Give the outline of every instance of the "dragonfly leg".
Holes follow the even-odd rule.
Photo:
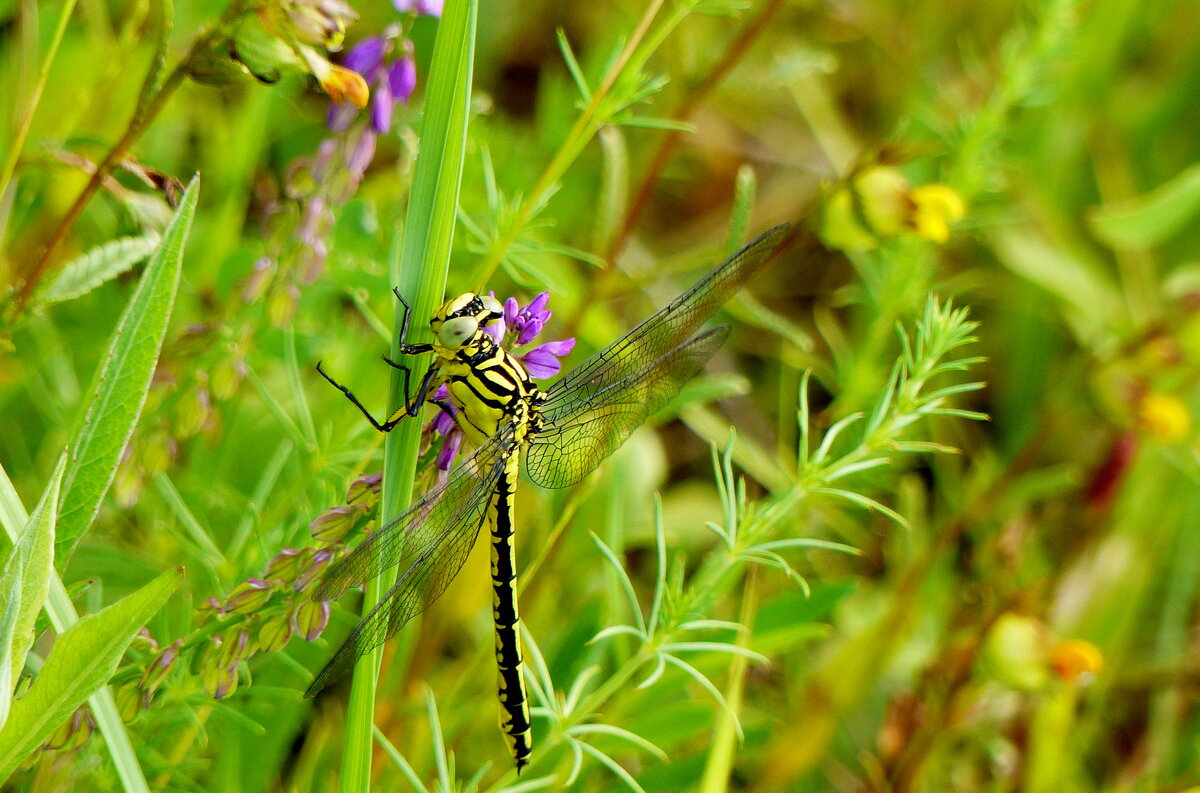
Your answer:
[[[400,353],[406,355],[414,355],[433,351],[433,345],[425,343],[413,344],[408,344],[407,340],[412,309],[402,296],[397,286],[391,290],[403,308],[399,341]],[[396,368],[404,368],[384,357],[384,360]]]
[[[323,370],[319,361],[316,368],[321,376],[346,396],[358,409],[374,428],[381,432],[390,432],[399,422],[401,416],[394,416],[383,422],[379,422],[365,407],[349,389],[335,380]]]

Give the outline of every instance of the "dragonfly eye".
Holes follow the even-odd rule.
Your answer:
[[[464,316],[449,319],[443,322],[437,333],[439,342],[443,347],[454,348],[460,347],[475,334],[479,326],[477,321],[474,317]]]

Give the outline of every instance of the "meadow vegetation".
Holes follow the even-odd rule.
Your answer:
[[[1165,793],[1200,787],[1200,487],[1200,263],[1200,7],[1186,0],[787,3],[780,0],[619,0],[602,4],[458,0],[10,0],[0,17],[0,609],[0,791],[57,791],[613,791]],[[400,313],[393,286],[412,304],[416,341],[443,297],[474,290],[526,304],[548,290],[544,340],[575,339],[538,359],[547,376],[606,346],[764,228],[790,221],[787,248],[719,313],[731,336],[709,367],[582,484],[558,491],[520,485],[516,545],[533,724],[533,761],[518,777],[498,731],[487,545],[481,541],[446,594],[355,671],[311,700],[302,694],[388,580],[330,601],[317,597],[323,571],[444,475],[434,408],[383,437],[315,369],[318,360],[380,417],[401,404],[402,377],[379,358],[396,355]]]

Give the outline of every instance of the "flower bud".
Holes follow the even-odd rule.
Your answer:
[[[118,712],[122,720],[126,723],[132,723],[140,713],[143,703],[143,693],[136,681],[130,681],[116,688],[115,697]]]
[[[292,633],[289,617],[285,612],[263,620],[258,627],[257,638],[258,645],[262,652],[267,653],[278,651],[287,645]]]
[[[227,669],[233,668],[253,655],[255,648],[252,643],[249,628],[244,625],[222,635],[222,642],[220,652],[215,659],[217,666]]]
[[[254,76],[245,64],[238,61],[232,49],[232,39],[220,38],[194,48],[185,66],[188,74],[192,79],[202,84],[220,87],[240,82],[251,82]]]
[[[295,580],[293,586],[294,590],[299,592],[305,589],[324,571],[334,554],[333,550],[326,548],[315,552],[307,560],[307,564]]]
[[[235,394],[246,374],[246,365],[239,357],[232,357],[220,361],[214,368],[210,380],[213,396],[220,401],[227,400]]]
[[[238,682],[238,667],[228,668],[215,667],[203,670],[201,677],[202,686],[216,699],[222,699],[230,695],[236,690]]]
[[[152,476],[165,472],[170,466],[179,450],[174,438],[162,428],[156,428],[149,433],[142,442],[140,458],[142,469],[145,475]]]
[[[286,327],[291,321],[295,315],[299,298],[299,289],[293,284],[279,285],[272,290],[267,300],[267,312],[270,322],[276,327]]]
[[[254,263],[252,272],[247,278],[242,291],[242,301],[248,304],[253,304],[262,298],[272,281],[271,276],[274,270],[274,264],[272,258],[264,256],[257,259]]]
[[[381,488],[382,472],[377,473],[360,475],[349,487],[346,496],[346,503],[352,505],[360,503],[372,507],[377,501]]]
[[[273,594],[271,584],[263,579],[251,578],[235,587],[226,599],[225,606],[226,613],[238,614],[255,612],[267,603]]]
[[[297,548],[285,547],[269,561],[263,576],[273,584],[280,584],[291,585],[306,565],[308,559],[314,551],[310,548]]]
[[[212,414],[211,402],[208,391],[204,386],[198,386],[193,392],[182,397],[178,411],[175,427],[180,436],[184,438],[192,437],[200,432],[208,422]]]
[[[348,504],[330,508],[321,513],[310,525],[310,532],[314,538],[324,543],[332,543],[341,540],[368,510],[367,504]]]
[[[144,476],[130,460],[123,460],[118,467],[113,480],[113,493],[117,504],[123,508],[130,508],[138,502],[144,488]]]
[[[181,648],[183,644],[183,639],[178,639],[162,650],[149,665],[143,675],[140,685],[147,695],[147,702],[150,694],[157,690],[165,680],[174,664],[178,660]]]
[[[328,623],[331,611],[330,604],[325,601],[315,601],[305,598],[299,600],[291,616],[291,624],[293,631],[307,641],[312,641],[319,637]]]
[[[1016,689],[1030,691],[1041,689],[1048,681],[1047,654],[1047,636],[1044,628],[1039,621],[1031,617],[1009,613],[998,618],[991,628],[985,640],[982,656],[986,669],[1002,683]]]

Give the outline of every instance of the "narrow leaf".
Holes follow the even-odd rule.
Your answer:
[[[1186,169],[1168,181],[1147,193],[1126,201],[1099,206],[1089,213],[1089,220],[1093,230],[1100,239],[1115,247],[1137,250],[1149,249],[1164,242],[1196,219],[1200,212],[1200,163]]]
[[[60,491],[66,460],[62,455],[39,503],[27,522],[24,532],[16,544],[0,578],[0,589],[7,597],[0,622],[0,727],[4,723],[7,712],[7,698],[11,691],[11,682],[18,677],[24,665],[25,657],[34,639],[34,629],[47,596],[52,568],[53,541]],[[6,629],[12,631],[5,636]]]
[[[58,639],[45,665],[27,694],[14,702],[8,722],[0,732],[0,780],[6,779],[23,759],[36,748],[93,693],[105,685],[137,631],[154,615],[176,588],[182,573],[181,569],[164,573],[141,589],[118,602],[79,621]]]
[[[62,572],[81,536],[89,527],[112,480],[139,417],[156,366],[179,283],[184,249],[197,201],[199,176],[193,179],[112,336],[91,388],[91,395],[75,433],[57,533],[55,559],[57,569]]]

